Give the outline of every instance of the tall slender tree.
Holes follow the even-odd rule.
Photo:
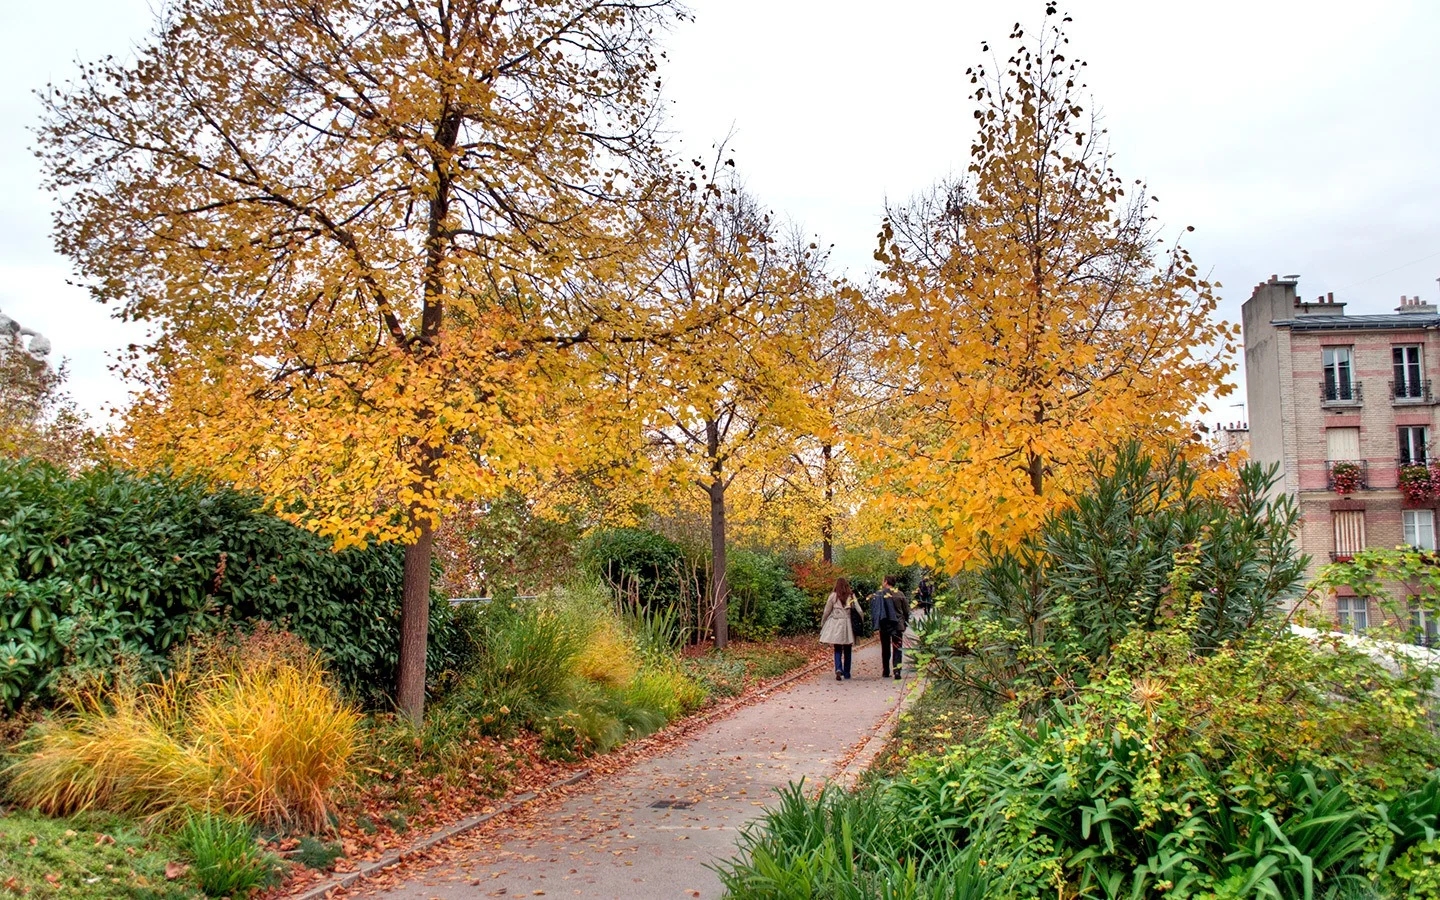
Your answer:
[[[993,77],[980,66],[970,70],[979,127],[967,176],[906,207],[889,209],[878,254],[892,289],[886,313],[894,331],[885,354],[897,385],[900,414],[875,456],[901,528],[918,537],[911,556],[959,568],[984,541],[1008,545],[1038,525],[1047,513],[1067,503],[1085,456],[1135,435],[1152,441],[1174,435],[1208,393],[1223,394],[1236,329],[1215,319],[1216,297],[1185,249],[1162,247],[1141,186],[1128,190],[1113,170],[1103,132],[1083,108],[1082,63],[1068,59],[1064,22],[1050,7],[1051,24],[1036,43],[1017,25],[1004,71]]]
[[[154,337],[125,368],[144,389],[127,423],[133,458],[205,469],[266,492],[278,511],[344,543],[397,539],[407,544],[397,702],[413,720],[423,713],[431,561],[436,525],[453,500],[493,495],[515,468],[563,462],[568,442],[544,419],[589,378],[553,357],[567,348],[616,338],[637,327],[633,293],[610,290],[616,260],[644,238],[637,204],[652,180],[657,83],[653,35],[678,9],[657,0],[172,0],[134,61],[87,65],[78,80],[48,91],[39,148],[59,201],[55,219],[58,248],[73,259],[97,299],[152,325]]]
[[[736,477],[782,451],[780,427],[804,418],[807,408],[803,394],[797,390],[798,310],[804,304],[812,259],[807,252],[795,254],[776,238],[770,218],[732,178],[710,180],[698,175],[688,196],[676,205],[668,232],[672,239],[652,285],[670,333],[686,332],[687,340],[653,344],[644,365],[648,440],[659,456],[661,477],[671,484],[700,489],[707,501],[711,549],[710,597],[715,645],[727,644],[727,496]]]

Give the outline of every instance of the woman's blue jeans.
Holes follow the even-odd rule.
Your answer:
[[[837,645],[833,645],[834,655],[835,671],[840,674],[845,678],[851,678],[852,648],[852,644]]]

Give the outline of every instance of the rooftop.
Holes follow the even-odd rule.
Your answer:
[[[1273,325],[1290,327],[1292,331],[1329,330],[1359,330],[1432,328],[1440,327],[1440,313],[1407,312],[1403,313],[1360,315],[1301,315],[1291,319],[1274,321]]]

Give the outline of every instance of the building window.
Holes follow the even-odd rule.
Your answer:
[[[1409,597],[1410,636],[1413,643],[1428,647],[1436,646],[1440,632],[1437,628],[1437,619],[1433,600],[1427,605],[1418,597]]]
[[[1393,395],[1395,399],[1403,399],[1424,400],[1425,390],[1421,360],[1421,348],[1418,344],[1392,347],[1393,371]]]
[[[1334,546],[1334,559],[1348,559],[1365,548],[1365,527],[1364,510],[1340,510],[1333,512]]]
[[[1327,461],[1333,462],[1340,461],[1357,461],[1362,459],[1360,448],[1360,429],[1355,427],[1326,428],[1327,456]]]
[[[1435,550],[1434,511],[1429,509],[1402,510],[1403,531],[1405,544],[1416,549],[1429,550]]]
[[[1324,369],[1324,399],[1328,401],[1350,401],[1356,399],[1355,384],[1353,377],[1353,368],[1350,347],[1327,347],[1323,349]]]
[[[1340,629],[1347,632],[1356,633],[1365,631],[1368,627],[1368,598],[1360,597],[1337,597],[1337,613]]]
[[[1428,426],[1403,426],[1398,429],[1399,445],[1399,457],[1401,465],[1416,465],[1428,463]]]

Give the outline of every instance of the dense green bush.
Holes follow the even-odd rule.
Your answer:
[[[686,581],[687,573],[693,569],[679,544],[655,532],[636,528],[618,528],[598,531],[587,538],[581,552],[582,566],[587,573],[603,580],[624,599],[649,609],[683,608],[691,594]]]
[[[1295,554],[1296,509],[1286,496],[1268,497],[1275,475],[1255,465],[1244,466],[1232,487],[1219,493],[1176,451],[1154,459],[1132,443],[1111,456],[1092,458],[1092,483],[1071,508],[1050,519],[1034,537],[1015,549],[987,553],[984,565],[961,580],[960,595],[942,616],[932,617],[922,635],[922,649],[938,660],[933,674],[961,681],[1000,704],[1019,694],[1039,703],[1072,690],[1131,631],[1168,628],[1183,616],[1198,652],[1210,651],[1266,623],[1279,628],[1280,603],[1294,595],[1308,559]]]
[[[233,623],[268,621],[293,632],[326,656],[327,666],[349,690],[370,700],[390,690],[398,654],[398,627],[403,555],[399,546],[383,546],[333,553],[327,540],[262,512],[258,496],[213,486],[196,479],[100,467],[72,478],[42,462],[0,462],[0,702],[11,708],[32,697],[43,699],[63,672],[112,671],[123,659],[146,670],[162,669],[171,650],[196,635],[227,629]],[[448,610],[435,604],[434,672],[441,669]]]
[[[740,640],[764,640],[780,635],[793,635],[819,628],[810,598],[792,582],[790,569],[778,555],[744,550],[734,550],[729,554],[727,562],[727,577],[729,589],[728,610],[729,623],[732,636]]]
[[[569,758],[605,751],[633,737],[653,732],[670,720],[697,707],[706,698],[702,687],[683,672],[673,648],[673,636],[653,633],[668,627],[654,616],[622,617],[614,610],[608,590],[597,582],[554,589],[534,601],[498,600],[479,605],[466,617],[473,648],[470,665],[451,695],[433,713],[428,727],[453,730],[474,726],[484,735],[507,737],[524,729],[539,734],[550,756]]]

